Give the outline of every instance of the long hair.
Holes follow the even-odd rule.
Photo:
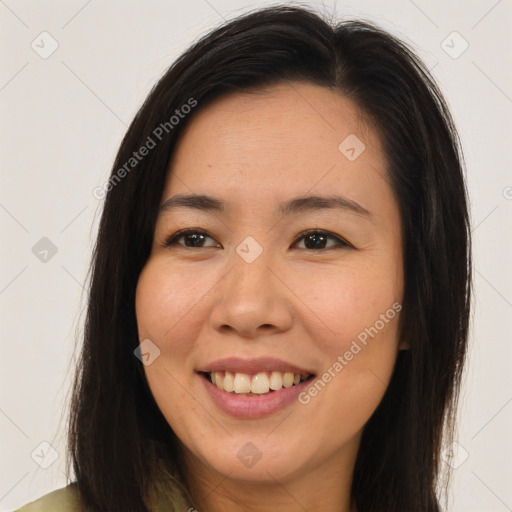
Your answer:
[[[147,511],[161,461],[176,484],[186,485],[177,463],[179,442],[151,396],[141,363],[133,354],[139,343],[135,310],[135,292],[139,275],[150,254],[158,209],[170,161],[181,133],[193,116],[216,98],[234,91],[246,91],[274,84],[301,81],[333,89],[353,100],[381,135],[389,176],[403,222],[404,295],[399,336],[410,348],[400,351],[388,390],[364,429],[355,465],[351,492],[359,512],[437,512],[442,509],[436,492],[440,479],[442,441],[452,436],[468,333],[471,287],[471,262],[469,217],[460,143],[445,101],[425,66],[404,43],[370,23],[350,20],[330,22],[305,8],[278,6],[250,12],[210,32],[182,54],[157,83],[134,118],[120,146],[108,184],[102,189],[106,196],[93,257],[83,345],[74,385],[69,426],[69,456],[83,503],[101,512]],[[152,146],[145,156],[133,157],[143,145]]]

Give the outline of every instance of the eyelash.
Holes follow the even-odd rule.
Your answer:
[[[300,233],[293,242],[294,245],[300,240],[311,235],[320,235],[337,241],[337,246],[334,246],[316,250],[312,249],[304,248],[305,250],[317,252],[324,251],[331,249],[342,248],[353,248],[352,245],[342,238],[327,231],[318,229],[311,229]],[[176,244],[176,241],[183,237],[192,234],[198,234],[206,236],[214,240],[216,240],[205,231],[198,228],[195,229],[189,228],[177,232],[167,238],[163,245],[165,247],[169,247]],[[194,249],[194,247],[189,247],[179,243],[186,249]],[[207,247],[196,247],[197,249],[210,248],[211,246]]]

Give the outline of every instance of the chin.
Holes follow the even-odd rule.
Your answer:
[[[251,483],[266,483],[285,482],[297,476],[298,473],[307,472],[307,468],[314,465],[314,453],[310,458],[304,449],[299,448],[305,444],[298,440],[292,445],[287,441],[277,436],[272,440],[261,434],[252,436],[237,436],[224,438],[223,441],[211,439],[205,447],[197,446],[198,450],[192,457],[199,460],[212,471],[236,481]],[[212,445],[217,446],[212,452]]]

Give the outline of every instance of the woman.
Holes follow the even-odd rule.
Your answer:
[[[69,432],[70,457],[77,481],[19,510],[177,511],[314,510],[353,512],[434,512],[443,509],[436,491],[448,483],[440,472],[440,449],[451,439],[468,330],[471,261],[466,193],[457,134],[442,96],[422,64],[401,41],[367,23],[346,20],[333,26],[303,8],[272,7],[245,15],[211,32],[182,55],[151,92],[124,137],[109,182],[96,193],[106,196],[94,257],[83,351],[75,383]]]

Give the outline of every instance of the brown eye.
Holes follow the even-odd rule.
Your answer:
[[[336,248],[353,247],[340,237],[328,232],[321,230],[310,230],[301,234],[294,243],[295,246],[299,241],[304,241],[304,246],[297,248],[317,251]],[[213,238],[204,231],[199,229],[187,229],[178,232],[170,236],[164,244],[165,248],[175,245],[179,245],[190,248],[222,247]],[[208,239],[215,243],[206,246]]]
[[[166,241],[164,245],[167,247],[174,245],[181,245],[185,247],[192,248],[215,247],[219,246],[212,237],[208,235],[205,231],[196,229],[189,229],[180,231],[170,236]],[[204,245],[207,239],[213,240],[215,243],[212,245]],[[183,238],[183,243],[179,242]]]
[[[304,247],[298,247],[302,249],[315,250],[322,250],[340,247],[352,247],[349,243],[337,236],[322,230],[310,230],[301,234],[297,240],[304,240]],[[333,240],[335,243],[328,246],[329,240]]]

